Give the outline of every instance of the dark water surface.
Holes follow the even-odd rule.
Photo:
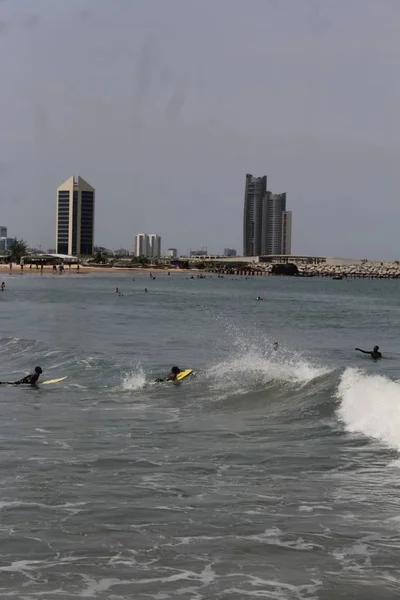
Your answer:
[[[400,386],[400,283],[395,281],[358,281],[280,278],[190,280],[183,275],[148,277],[127,275],[16,275],[6,278],[7,290],[0,294],[0,380],[17,379],[40,364],[46,378],[69,376],[62,384],[35,389],[0,387],[0,598],[57,600],[74,598],[184,600],[265,598],[275,600],[345,599],[386,600],[400,596]],[[167,372],[173,364],[194,369],[197,375],[179,385],[153,383],[155,378]],[[386,358],[377,363],[353,351],[356,346],[369,348],[378,343]],[[271,350],[275,339],[281,344],[277,353]],[[125,295],[114,295],[116,285]]]

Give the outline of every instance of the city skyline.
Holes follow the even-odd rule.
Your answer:
[[[70,173],[83,173],[95,186],[102,209],[96,218],[96,239],[110,247],[131,246],[133,223],[139,231],[156,230],[166,242],[183,250],[203,244],[212,252],[231,246],[242,251],[243,173],[273,173],[272,190],[285,190],[297,213],[292,243],[298,253],[398,259],[397,229],[400,207],[397,199],[400,126],[397,117],[398,80],[394,64],[400,44],[397,28],[399,17],[397,3],[356,0],[345,3],[254,0],[252,11],[237,0],[222,0],[214,7],[212,20],[201,5],[175,0],[160,4],[156,12],[146,0],[87,1],[84,12],[79,0],[64,3],[42,0],[35,8],[35,20],[27,3],[1,2],[0,60],[3,76],[0,103],[3,117],[0,165],[2,219],[11,230],[35,246],[54,247],[54,188]],[[244,30],[255,26],[257,34],[242,44]],[[238,73],[246,74],[246,86]],[[69,43],[72,29],[75,42]]]

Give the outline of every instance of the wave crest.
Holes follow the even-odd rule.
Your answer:
[[[361,433],[371,438],[378,440],[395,449],[400,450],[400,382],[393,381],[382,375],[369,375],[359,369],[347,368],[342,375],[336,394],[340,401],[340,405],[337,411],[338,416],[344,424],[346,430],[352,433],[356,432]]]

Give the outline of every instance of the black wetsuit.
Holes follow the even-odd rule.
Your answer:
[[[0,382],[0,385],[19,385],[24,384],[28,385],[35,386],[41,374],[35,373],[25,377],[18,381],[14,382]]]
[[[366,351],[359,348],[354,349],[365,354],[369,354],[374,360],[381,358],[382,356],[381,352],[375,350],[371,351]]]

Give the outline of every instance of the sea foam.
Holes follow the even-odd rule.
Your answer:
[[[380,375],[370,375],[358,369],[347,368],[342,375],[336,394],[340,402],[337,414],[344,424],[347,431],[361,433],[369,437],[380,441],[395,449],[400,450],[400,382],[394,381]]]

